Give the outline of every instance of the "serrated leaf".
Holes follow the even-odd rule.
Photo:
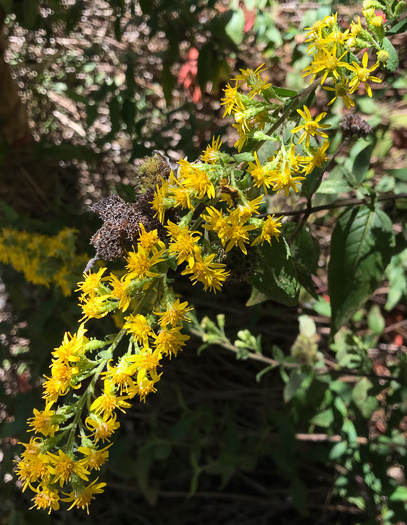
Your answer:
[[[277,302],[290,306],[297,304],[299,291],[299,285],[296,275],[294,263],[287,242],[281,236],[278,243],[273,241],[273,245],[265,244],[257,248],[258,260],[258,266],[254,275],[246,280],[258,290],[269,298]]]
[[[333,333],[346,323],[371,295],[382,280],[384,271],[391,258],[394,241],[394,236],[391,219],[377,207],[372,209],[367,206],[346,210],[337,222],[332,236],[330,260],[328,268],[328,286],[332,310],[331,329]]]
[[[388,38],[384,38],[382,42],[382,50],[386,50],[389,54],[389,58],[386,63],[384,67],[384,69],[390,72],[395,72],[397,69],[399,65],[399,61],[398,54],[393,45]]]

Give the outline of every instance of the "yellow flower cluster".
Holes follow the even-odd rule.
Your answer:
[[[383,33],[380,40],[384,38],[383,18],[375,16],[373,9],[363,11],[368,28],[374,31],[373,35],[368,30],[363,28],[359,16],[357,25],[352,22],[351,27],[343,32],[337,21],[337,14],[326,17],[322,20],[318,20],[311,28],[305,28],[308,32],[306,40],[309,44],[308,52],[313,54],[313,59],[310,65],[304,71],[304,77],[311,75],[311,83],[317,76],[321,78],[321,85],[330,79],[333,86],[325,85],[324,89],[334,92],[334,96],[328,105],[332,104],[338,97],[343,99],[345,106],[349,109],[355,104],[350,96],[357,90],[360,84],[364,84],[367,93],[371,98],[372,92],[369,82],[381,83],[383,81],[371,74],[379,67],[379,63],[386,63],[386,56],[380,46],[372,36],[377,36],[377,26],[381,27]],[[364,53],[361,66],[353,53],[356,49],[360,49],[373,46],[377,52],[377,62],[368,69],[368,52]],[[377,25],[378,20],[382,21]]]
[[[52,236],[11,229],[3,229],[0,233],[0,262],[11,265],[18,271],[23,272],[26,280],[34,284],[48,286],[54,284],[61,288],[64,295],[69,296],[76,285],[76,276],[81,272],[87,261],[87,255],[75,255],[75,241],[76,231],[65,227],[57,236]]]

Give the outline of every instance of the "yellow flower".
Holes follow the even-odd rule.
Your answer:
[[[101,297],[91,296],[82,300],[81,306],[83,314],[83,317],[79,320],[88,320],[92,318],[95,318],[99,319],[105,316],[113,309],[117,307],[116,303],[110,303],[108,295],[106,295]]]
[[[125,413],[125,408],[130,408],[130,404],[126,402],[128,396],[117,397],[115,390],[115,385],[113,381],[109,379],[104,379],[104,393],[100,396],[95,399],[90,408],[90,411],[94,411],[96,414],[101,415],[101,414],[111,416],[114,410],[118,409]]]
[[[88,340],[84,335],[87,330],[84,327],[84,323],[82,323],[79,328],[77,334],[72,335],[69,333],[65,333],[64,338],[62,344],[51,353],[55,358],[67,364],[71,362],[76,362],[80,360],[83,355],[83,346]]]
[[[313,171],[315,167],[322,167],[322,164],[327,160],[326,153],[330,143],[327,139],[322,146],[318,149],[311,148],[312,155],[301,157],[300,161],[303,167],[304,173],[306,176]]]
[[[54,402],[52,401],[46,404],[44,411],[39,411],[36,409],[33,410],[34,416],[33,418],[28,419],[28,425],[31,426],[36,433],[40,433],[45,436],[49,436],[53,437],[58,430],[59,426],[56,422],[56,414],[54,410],[50,410]]]
[[[168,197],[169,185],[167,181],[163,181],[162,185],[157,185],[156,190],[154,194],[153,200],[148,204],[151,204],[151,208],[155,211],[154,217],[157,217],[162,225],[164,221],[165,212],[172,204]]]
[[[60,506],[59,501],[59,495],[57,490],[50,488],[46,486],[42,487],[41,484],[35,491],[37,493],[33,499],[34,505],[29,509],[35,508],[44,510],[49,509],[48,514],[50,514],[51,510],[59,510]]]
[[[274,169],[270,170],[267,166],[263,166],[261,165],[256,152],[254,151],[255,163],[249,161],[249,165],[247,169],[253,179],[255,188],[256,187],[264,186],[263,187],[264,192],[267,193],[267,189],[272,185],[277,173]]]
[[[354,72],[356,75],[352,79],[349,84],[350,89],[349,93],[353,93],[359,86],[360,82],[364,82],[366,91],[369,96],[372,97],[372,91],[368,81],[379,83],[383,81],[378,78],[371,75],[372,72],[376,70],[379,66],[379,62],[376,62],[371,68],[367,69],[368,61],[368,54],[366,51],[362,59],[362,63],[363,67],[360,67],[358,63],[352,60],[352,65],[347,64],[347,69]]]
[[[125,258],[127,265],[126,267],[129,273],[127,277],[129,279],[144,279],[150,277],[155,277],[160,274],[151,271],[150,269],[157,264],[166,260],[162,257],[166,251],[163,249],[158,251],[154,254],[151,254],[139,245],[137,252],[129,252],[128,257]]]
[[[89,515],[89,505],[92,499],[94,499],[94,494],[98,494],[103,493],[106,483],[96,483],[99,478],[96,478],[93,482],[86,486],[80,489],[77,489],[67,495],[67,498],[62,498],[61,501],[68,502],[73,502],[68,510],[71,510],[75,505],[76,508],[85,509]]]
[[[165,354],[171,356],[172,355],[176,356],[178,351],[183,349],[182,348],[190,338],[190,336],[181,333],[182,326],[177,326],[169,329],[165,329],[161,331],[161,332],[154,336],[155,340],[155,346],[158,351]]]
[[[182,158],[178,163],[181,165],[180,171],[183,187],[195,190],[197,199],[202,199],[206,195],[210,198],[215,198],[215,189],[206,172],[191,164]]]
[[[319,114],[313,121],[310,111],[307,106],[303,105],[303,111],[299,109],[297,111],[302,117],[305,121],[305,123],[296,127],[290,131],[291,133],[295,133],[301,130],[304,130],[299,140],[299,145],[306,138],[306,147],[309,147],[310,141],[310,137],[316,135],[327,138],[329,136],[324,132],[320,131],[321,129],[325,129],[330,127],[330,125],[322,124],[318,123],[326,116],[326,112]]]
[[[329,105],[333,104],[335,100],[339,97],[343,98],[345,106],[349,109],[355,105],[351,98],[349,96],[349,79],[341,75],[341,82],[338,84],[334,78],[334,83],[335,87],[324,86],[323,88],[326,90],[335,92],[335,97],[327,104]]]
[[[84,467],[86,468],[100,470],[101,465],[103,465],[108,459],[109,454],[108,449],[112,444],[110,444],[104,448],[99,450],[94,448],[84,447],[78,447],[78,452],[79,452],[85,455],[85,459],[81,460]]]
[[[224,264],[214,263],[213,261],[215,254],[208,255],[203,259],[200,251],[196,251],[195,256],[195,260],[188,264],[188,266],[182,273],[182,275],[191,275],[190,278],[194,285],[198,281],[202,282],[204,286],[204,290],[213,290],[216,294],[216,290],[220,290],[223,282],[226,280],[230,273],[231,272],[225,270],[226,266]]]
[[[58,455],[53,454],[49,451],[48,453],[51,463],[48,467],[49,471],[54,476],[51,483],[56,483],[59,481],[61,487],[68,481],[70,480],[73,474],[75,474],[84,480],[88,480],[88,472],[81,461],[77,462],[59,448]]]
[[[214,136],[212,139],[212,144],[208,145],[201,156],[201,161],[210,164],[215,164],[219,159],[219,151],[223,141],[221,141],[219,136],[216,140]]]
[[[332,50],[328,50],[323,48],[318,52],[310,66],[304,69],[303,78],[311,74],[312,74],[311,83],[312,83],[316,75],[321,72],[324,71],[323,75],[321,79],[321,85],[325,82],[327,76],[331,74],[334,78],[338,79],[340,75],[337,69],[342,67],[346,67],[349,65],[345,62],[340,61],[347,52],[346,50],[340,57],[336,57],[336,43],[335,43]]]
[[[221,99],[221,105],[225,105],[225,111],[223,117],[231,113],[234,107],[239,101],[238,88],[238,84],[237,80],[235,86],[233,87],[228,83],[224,89],[225,97]]]
[[[33,490],[31,483],[40,481],[45,482],[49,481],[50,473],[49,475],[48,467],[49,459],[46,454],[40,453],[29,459],[23,459],[18,462],[16,469],[17,476],[23,483],[22,491],[24,492],[28,486]]]
[[[104,414],[102,418],[96,414],[92,414],[86,418],[85,423],[88,429],[92,431],[92,435],[96,442],[100,440],[104,441],[109,439],[116,429],[120,427],[120,423],[116,421],[117,417],[114,413],[110,418],[110,414]]]
[[[82,297],[91,296],[95,296],[100,290],[100,286],[104,272],[108,269],[106,267],[102,267],[97,273],[92,273],[90,269],[88,273],[84,273],[84,281],[78,283],[78,289],[75,291],[82,291]]]
[[[274,215],[270,216],[264,221],[260,235],[252,242],[252,246],[259,244],[263,245],[265,241],[271,244],[271,237],[275,237],[278,242],[279,238],[280,232],[279,228],[281,227],[281,217],[274,219]]]
[[[180,206],[183,209],[193,209],[190,196],[192,190],[185,188],[183,184],[174,176],[173,172],[171,172],[170,177],[170,182],[171,186],[169,188],[169,192],[174,200],[175,202],[174,206],[176,207]]]
[[[109,361],[107,365],[108,370],[102,374],[103,377],[108,379],[120,388],[118,389],[121,395],[123,391],[128,392],[128,389],[134,386],[133,381],[131,377],[134,373],[133,366],[129,359],[130,356],[123,356],[119,361],[118,366],[111,366]]]
[[[207,224],[203,225],[203,228],[208,230],[213,231],[219,235],[219,237],[222,237],[224,229],[227,227],[227,223],[224,217],[222,212],[213,207],[206,207],[206,215],[202,213],[201,217]]]
[[[234,246],[238,246],[245,255],[247,255],[247,250],[244,243],[250,243],[248,232],[257,228],[255,227],[257,226],[248,224],[244,225],[242,220],[240,219],[238,210],[237,210],[231,214],[228,219],[228,224],[223,233],[221,240],[223,245],[226,246],[226,252],[230,251]]]
[[[154,312],[154,314],[160,317],[159,324],[163,327],[169,324],[175,326],[185,321],[190,322],[190,318],[189,320],[186,314],[194,308],[188,308],[188,301],[181,303],[178,298],[168,309],[162,312]]]
[[[150,393],[156,392],[155,383],[158,382],[161,376],[152,371],[150,372],[151,378],[149,378],[145,375],[145,371],[143,371],[138,378],[138,382],[131,394],[131,398],[138,394],[140,397],[140,401],[145,402],[146,396]]]
[[[109,283],[112,288],[111,297],[119,300],[118,308],[123,312],[127,310],[130,305],[132,297],[131,296],[131,291],[129,287],[131,281],[129,280],[127,275],[122,277],[120,280],[112,273],[109,277]]]
[[[236,213],[241,221],[245,222],[254,214],[258,212],[259,207],[264,200],[262,194],[260,196],[250,201],[246,201],[243,205],[241,204],[238,205],[234,213]]]
[[[137,343],[141,343],[148,348],[149,344],[148,337],[153,334],[153,330],[144,315],[138,314],[134,315],[132,314],[124,319],[128,322],[126,322],[123,327],[133,338]]]
[[[159,241],[157,228],[147,232],[143,224],[139,222],[140,231],[138,241],[138,245],[142,247],[145,251],[151,251],[156,245]]]
[[[263,91],[271,87],[271,83],[267,83],[268,76],[263,81],[259,75],[267,69],[262,63],[254,72],[252,69],[240,70],[241,74],[236,76],[235,80],[240,82],[247,83],[247,87],[251,88],[248,95],[252,98],[257,94],[259,94]]]
[[[149,348],[148,349],[144,349],[139,353],[128,356],[128,360],[133,368],[133,374],[135,370],[143,369],[147,372],[153,371],[155,372],[157,367],[160,366],[159,363],[162,357],[161,352],[157,349],[153,351]]]
[[[193,258],[194,249],[202,233],[195,231],[190,231],[187,227],[183,228],[169,221],[168,220],[166,228],[171,239],[169,246],[169,254],[177,254],[177,263],[180,264],[185,261],[188,261]]]

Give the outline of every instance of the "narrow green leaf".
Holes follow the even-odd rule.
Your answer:
[[[295,91],[287,89],[274,86],[273,85],[273,89],[278,96],[283,97],[291,98],[296,96],[298,94],[297,91]]]
[[[352,172],[354,176],[358,183],[362,183],[365,179],[368,169],[369,171],[371,154],[373,149],[373,144],[369,144],[359,152],[356,157],[353,164]]]
[[[120,126],[120,104],[117,98],[115,97],[114,97],[110,100],[109,105],[109,112],[111,124],[111,133],[114,134],[119,130]]]
[[[297,304],[299,289],[294,263],[287,242],[281,236],[278,243],[273,241],[273,245],[265,244],[257,248],[258,258],[258,267],[254,275],[246,280],[268,298],[289,306]]]
[[[391,219],[377,207],[372,209],[367,206],[360,207],[346,210],[337,222],[332,236],[330,260],[328,270],[328,284],[332,310],[331,329],[333,333],[346,323],[371,295],[382,280],[384,271],[390,260],[395,242]]]
[[[197,79],[201,89],[204,90],[207,83],[211,78],[213,67],[213,46],[210,41],[203,46],[199,52],[197,63]]]
[[[407,29],[407,18],[405,18],[396,24],[389,30],[387,32],[388,35],[392,35],[405,32]]]
[[[171,72],[169,65],[165,64],[163,67],[162,76],[162,83],[163,91],[166,102],[167,108],[170,104],[172,99],[172,92],[175,84],[175,80],[174,76]]]

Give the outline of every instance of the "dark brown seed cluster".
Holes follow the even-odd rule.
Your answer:
[[[98,201],[90,207],[94,212],[98,214],[103,221],[103,225],[93,236],[89,242],[96,248],[96,258],[111,261],[123,257],[130,244],[135,242],[140,232],[140,224],[141,222],[147,231],[154,229],[162,229],[158,220],[153,217],[153,211],[150,206],[149,202],[153,197],[153,191],[148,191],[147,193],[140,196],[135,204],[126,203],[122,198],[117,195],[113,195]]]
[[[356,114],[347,113],[342,119],[339,126],[345,136],[349,136],[356,135],[361,138],[364,138],[372,132],[372,127],[363,119]]]

